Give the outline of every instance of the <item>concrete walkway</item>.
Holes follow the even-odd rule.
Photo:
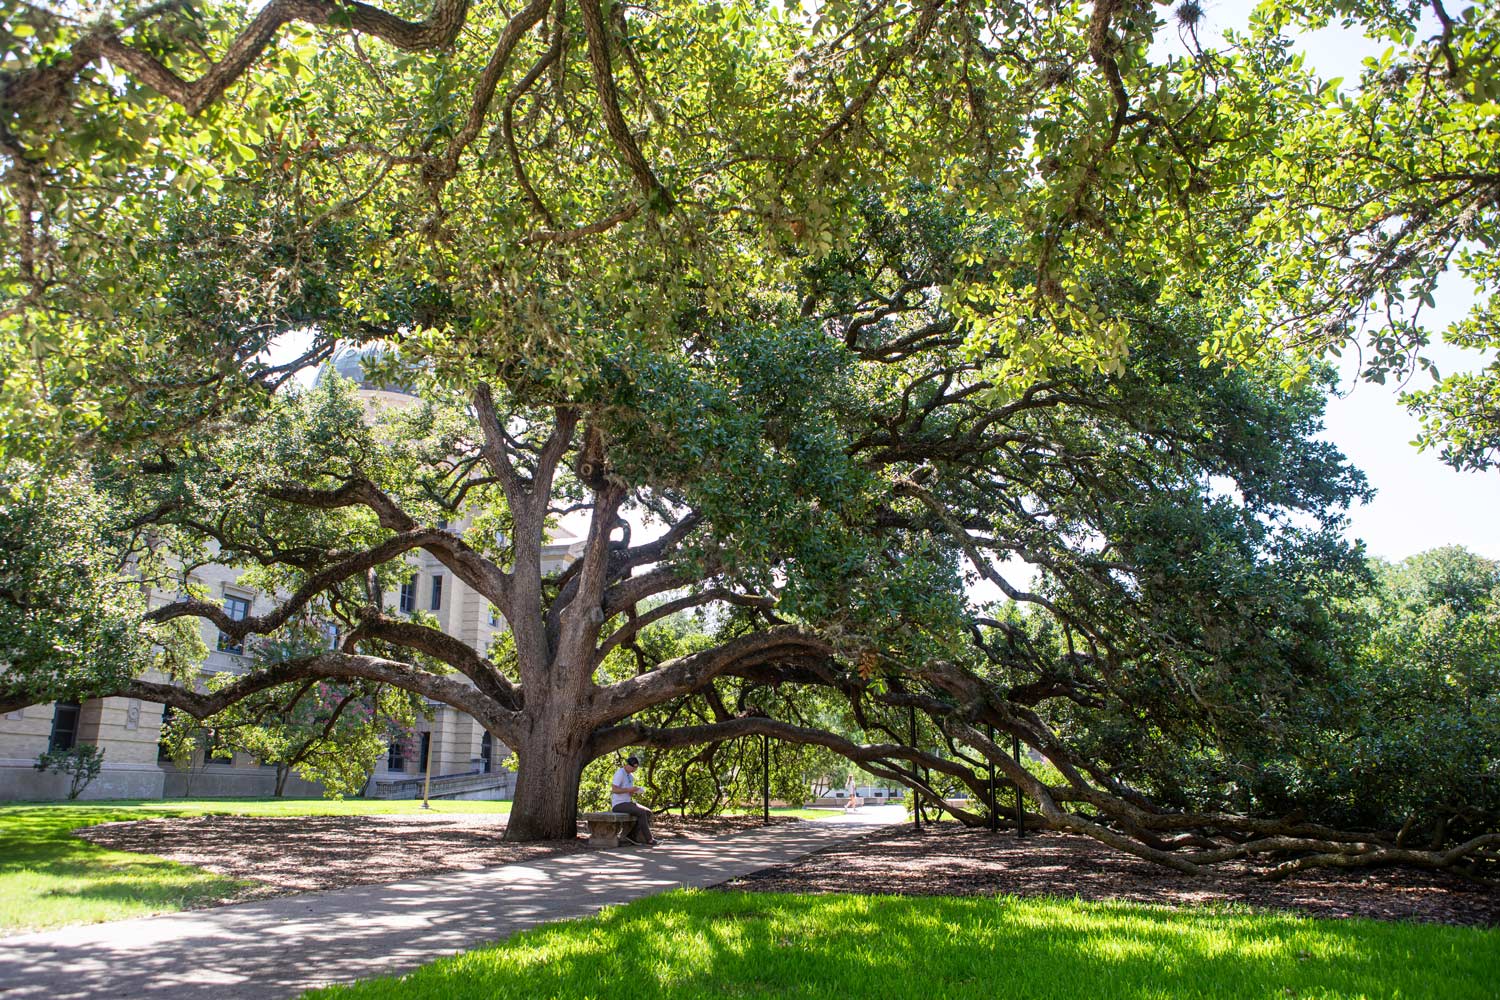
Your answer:
[[[778,825],[705,840],[666,839],[657,849],[632,848],[558,856],[532,864],[450,873],[425,879],[281,897],[255,902],[0,939],[0,1000],[27,998],[146,998],[161,1000],[276,1000],[312,987],[400,972],[546,922],[589,915],[606,905],[623,903],[679,887],[702,887],[799,858],[869,831],[873,827],[905,820],[901,807],[879,807],[825,820]]]

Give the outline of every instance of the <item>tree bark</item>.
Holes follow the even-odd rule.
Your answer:
[[[515,749],[518,759],[517,777],[511,814],[506,829],[505,840],[514,842],[571,839],[577,835],[577,803],[582,769],[587,762],[588,735],[570,715],[565,704],[554,702],[540,708]]]

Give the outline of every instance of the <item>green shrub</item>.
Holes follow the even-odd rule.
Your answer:
[[[53,771],[68,775],[70,779],[69,800],[77,799],[81,793],[101,772],[105,750],[91,744],[78,744],[68,749],[44,752],[39,757],[35,767],[39,771]]]

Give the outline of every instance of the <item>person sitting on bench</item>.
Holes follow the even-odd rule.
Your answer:
[[[652,835],[650,828],[652,811],[636,803],[633,798],[639,789],[632,776],[639,765],[639,759],[634,755],[627,757],[623,766],[617,769],[612,780],[611,795],[611,810],[633,816],[636,820],[633,830],[624,838],[632,842],[652,846],[659,843]]]

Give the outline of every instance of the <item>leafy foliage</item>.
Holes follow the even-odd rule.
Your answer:
[[[82,792],[101,772],[105,750],[95,745],[89,744],[76,744],[70,748],[45,752],[40,755],[35,767],[38,771],[53,771],[69,776],[68,800],[77,799]]]
[[[307,681],[262,690],[197,723],[211,731],[223,746],[250,754],[278,769],[276,795],[282,794],[288,773],[321,786],[326,797],[338,798],[360,794],[393,740],[407,740],[413,732],[421,705],[407,692],[371,683],[341,684]],[[325,635],[314,629],[304,629],[302,634],[256,643],[253,655],[258,662],[278,663],[327,644]],[[222,674],[208,680],[210,689],[233,682],[232,675]]]
[[[1425,25],[1420,4],[1281,0],[1263,5],[1247,31],[1204,49],[1201,5],[1183,5],[1175,22],[1186,49],[1156,47],[1167,12],[1118,0],[1053,4],[838,2],[809,13],[781,3],[656,0],[646,7],[536,1],[510,11],[439,0],[420,22],[372,7],[347,11],[275,0],[267,13],[227,1],[198,8],[81,4],[60,13],[11,0],[1,36],[12,55],[0,90],[6,202],[0,220],[5,449],[33,457],[69,439],[176,433],[208,412],[232,411],[291,373],[264,360],[265,347],[290,329],[315,332],[302,364],[325,359],[338,338],[400,337],[434,366],[542,358],[577,389],[597,355],[589,330],[607,316],[667,347],[685,313],[741,320],[744,303],[858,244],[870,202],[899,212],[914,181],[938,191],[948,213],[1015,236],[965,253],[963,267],[932,288],[996,383],[1019,389],[1055,364],[1119,372],[1138,332],[1103,299],[1101,285],[1120,273],[1163,281],[1171,301],[1215,300],[1238,319],[1203,334],[1209,359],[1241,361],[1292,346],[1287,378],[1306,374],[1306,357],[1345,346],[1363,320],[1376,318],[1370,376],[1404,367],[1428,337],[1416,313],[1452,261],[1486,287],[1494,267],[1495,13],[1477,3]],[[1316,80],[1290,51],[1289,31],[1337,19],[1392,43],[1354,88]],[[1477,347],[1492,342],[1493,320],[1482,307],[1460,333]]]
[[[1426,552],[1398,564],[1373,563],[1368,573],[1358,566],[1326,571],[1322,619],[1288,620],[1288,608],[1277,612],[1302,639],[1298,647],[1273,649],[1242,675],[1227,675],[1215,682],[1198,673],[1192,676],[1202,710],[1184,716],[1159,694],[1129,688],[1103,711],[1078,710],[1058,725],[1123,778],[1157,798],[1186,808],[1300,816],[1339,827],[1399,832],[1402,844],[1444,845],[1474,837],[1500,824],[1500,801],[1496,795],[1500,716],[1495,669],[1500,639],[1496,565],[1457,547]]]
[[[147,597],[141,582],[160,568],[153,553],[142,548],[139,534],[119,530],[125,513],[117,498],[98,488],[87,470],[71,469],[55,475],[29,463],[13,462],[5,467],[5,482],[0,487],[0,662],[5,663],[7,684],[25,690],[35,703],[92,695],[116,688],[149,667],[171,675],[200,660],[205,653],[196,628],[184,622],[160,625],[141,622]]]

